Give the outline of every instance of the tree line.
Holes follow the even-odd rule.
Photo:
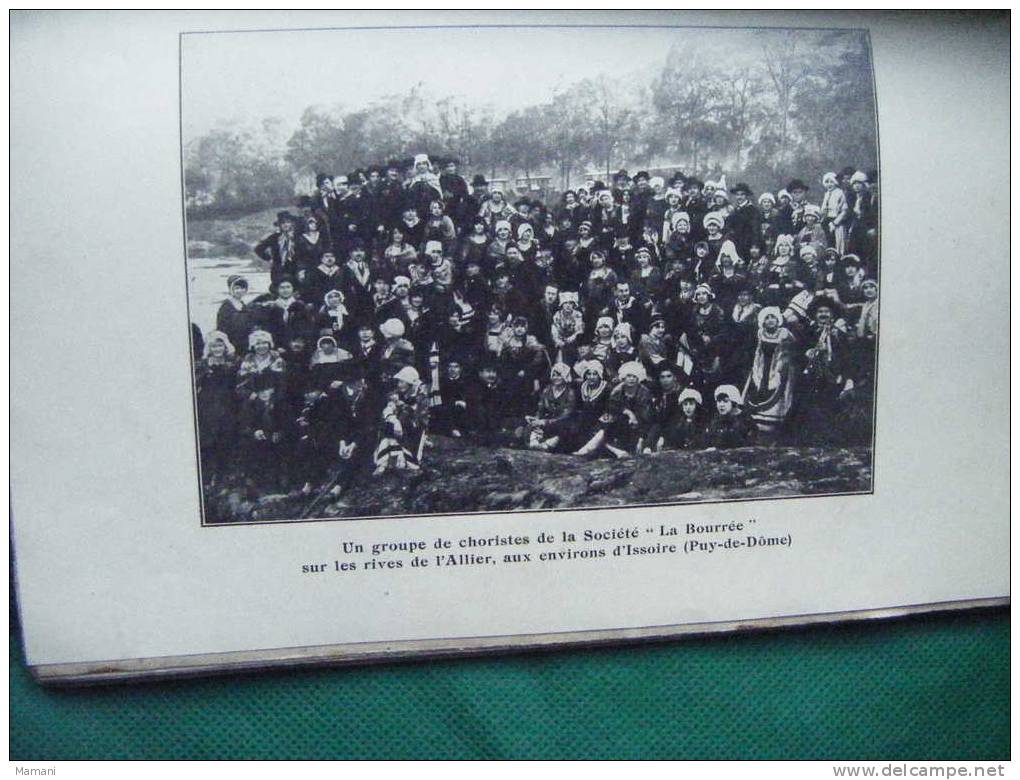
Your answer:
[[[432,95],[421,83],[403,94],[387,96],[360,108],[310,106],[303,113],[298,127],[288,134],[281,120],[269,119],[258,124],[215,129],[185,145],[185,188],[190,217],[237,213],[291,202],[298,191],[310,190],[315,172],[340,173],[425,151],[433,156],[459,158],[462,172],[511,177],[551,176],[553,189],[576,185],[586,172],[671,166],[712,178],[725,171],[730,181],[745,180],[757,191],[786,176],[846,164],[861,168],[877,167],[877,146],[874,97],[869,48],[862,33],[792,31],[752,33],[746,45],[726,53],[706,45],[674,45],[661,65],[642,78],[602,73],[557,89],[550,100],[499,116],[489,107],[472,105],[453,97]]]

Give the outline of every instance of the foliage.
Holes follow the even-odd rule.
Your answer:
[[[558,89],[549,101],[497,117],[490,108],[468,104],[456,97],[431,95],[420,83],[401,95],[388,96],[361,108],[311,106],[303,113],[298,127],[287,137],[279,123],[270,120],[257,127],[209,132],[186,148],[185,178],[189,209],[223,210],[264,207],[293,198],[296,183],[305,188],[315,172],[339,173],[424,151],[434,156],[458,156],[463,172],[531,176],[551,173],[564,188],[588,167],[608,173],[620,167],[678,167],[703,176],[725,171],[731,181],[746,180],[754,190],[775,185],[778,176],[811,176],[847,164],[870,169],[878,164],[870,54],[864,36],[853,32],[763,31],[748,34],[749,43],[724,54],[699,44],[674,47],[657,71],[644,76],[600,74]]]

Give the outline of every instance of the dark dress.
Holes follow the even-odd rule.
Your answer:
[[[235,442],[237,426],[238,399],[235,391],[237,382],[237,364],[233,359],[218,361],[203,358],[196,366],[196,387],[199,439],[204,461],[208,457],[211,466],[217,465],[220,457],[228,451]]]
[[[239,309],[228,299],[223,301],[217,312],[217,329],[226,334],[234,348],[239,352],[243,352],[248,348],[247,340],[249,335],[258,325],[258,318],[256,312],[243,303]]]
[[[725,416],[716,415],[710,423],[706,432],[705,441],[706,446],[722,449],[741,447],[749,445],[750,428],[747,420],[743,414],[736,410]]]

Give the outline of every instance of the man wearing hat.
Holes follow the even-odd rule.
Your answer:
[[[472,179],[469,194],[465,195],[462,204],[462,210],[465,216],[463,223],[464,227],[463,232],[467,233],[473,220],[480,214],[483,205],[489,198],[489,184],[483,174],[475,174]]]
[[[778,234],[793,234],[799,231],[802,226],[802,217],[806,194],[810,188],[800,179],[793,179],[787,183],[785,190],[790,196],[790,202],[781,205],[778,209],[776,221],[776,230]]]
[[[271,283],[275,284],[280,278],[286,275],[295,276],[298,270],[296,252],[295,229],[297,217],[287,211],[277,212],[277,217],[275,222],[276,230],[267,236],[253,248],[254,253],[261,259],[270,264],[270,273]]]
[[[691,240],[696,243],[705,239],[706,233],[703,223],[704,218],[708,211],[708,207],[702,194],[704,183],[694,175],[683,181],[683,195],[680,202],[680,208],[689,215],[691,227]]]
[[[805,365],[802,373],[805,396],[803,410],[802,428],[812,441],[832,442],[840,439],[837,426],[840,403],[853,391],[852,363],[845,323],[840,317],[842,308],[837,300],[824,295],[814,297],[808,308],[809,327],[804,339],[805,350],[803,354]]]
[[[370,199],[362,195],[362,175],[360,171],[355,171],[344,177],[336,177],[344,182],[337,190],[338,199],[337,204],[338,225],[332,236],[334,247],[340,256],[347,256],[353,238],[359,237],[365,240],[371,240],[375,232],[369,218],[372,205]]]
[[[469,221],[476,214],[472,214],[465,208],[469,190],[466,180],[458,173],[458,161],[455,157],[445,161],[439,179],[446,211],[460,231],[463,232]]]
[[[622,203],[622,195],[623,191],[631,188],[631,178],[625,169],[620,169],[613,177],[613,185],[612,192],[615,203]]]
[[[379,188],[378,199],[378,207],[381,220],[386,230],[391,230],[399,226],[405,203],[405,194],[401,174],[401,166],[398,160],[389,160],[385,169],[385,177]]]
[[[747,257],[751,246],[758,240],[761,228],[761,214],[756,205],[752,202],[753,194],[747,183],[738,183],[729,191],[734,197],[734,208],[726,218],[725,228],[730,234],[738,253],[742,257]]]

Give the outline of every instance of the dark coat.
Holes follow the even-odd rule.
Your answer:
[[[735,208],[726,219],[725,230],[729,232],[738,252],[742,258],[746,258],[752,245],[759,241],[761,230],[761,214],[757,206],[750,203]]]

